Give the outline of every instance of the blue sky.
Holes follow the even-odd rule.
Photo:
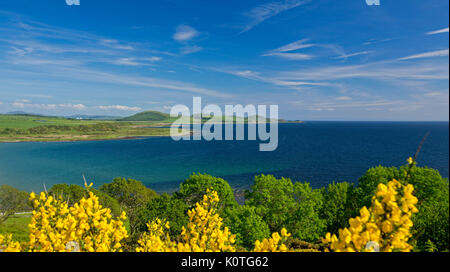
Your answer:
[[[278,104],[280,118],[309,120],[448,120],[449,108],[449,2],[442,0],[381,0],[380,6],[368,6],[364,0],[213,1],[80,0],[80,6],[68,6],[64,0],[16,0],[0,2],[0,112],[19,111],[57,115],[88,114],[115,115],[128,115],[145,110],[167,111],[176,104],[192,105],[192,96],[201,96],[204,104]]]

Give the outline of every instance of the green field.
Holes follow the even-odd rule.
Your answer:
[[[29,240],[29,234],[28,225],[31,221],[31,214],[19,214],[12,216],[0,225],[0,234],[4,235],[8,234],[12,234],[15,241],[24,242]]]
[[[27,115],[0,115],[0,129],[8,128],[12,128],[27,129],[39,126],[48,125],[62,125],[73,126],[89,124],[97,123],[100,121],[90,120],[79,120],[69,119],[58,117],[50,117]]]
[[[29,115],[0,115],[0,142],[46,141],[72,141],[87,140],[116,139],[137,137],[158,136],[169,136],[170,130],[167,126],[168,122],[160,121],[128,121],[82,120],[70,119],[59,117],[49,117]]]

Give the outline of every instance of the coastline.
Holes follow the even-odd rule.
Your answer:
[[[109,138],[105,137],[96,138],[92,139],[84,138],[78,138],[62,139],[52,138],[46,139],[44,140],[39,138],[35,140],[29,139],[31,140],[10,140],[2,141],[0,138],[0,144],[5,143],[47,143],[52,142],[56,143],[79,142],[103,141],[122,140],[133,140],[149,138],[158,137],[171,137],[171,135],[163,134],[161,135],[147,135],[125,136],[121,136]],[[188,132],[182,133],[175,135],[178,136],[192,135],[191,131]]]

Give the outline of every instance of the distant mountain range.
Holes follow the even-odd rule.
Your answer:
[[[29,113],[22,111],[14,111],[12,112],[7,112],[6,115],[20,115],[35,116],[45,116],[40,114],[34,113]]]

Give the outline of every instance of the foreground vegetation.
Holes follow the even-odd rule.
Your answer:
[[[117,178],[111,183],[100,186],[98,190],[72,185],[56,185],[46,194],[32,196],[34,212],[29,227],[30,241],[23,244],[15,243],[16,237],[3,234],[3,249],[8,244],[10,250],[55,251],[77,250],[86,251],[314,251],[330,250],[341,251],[449,251],[449,181],[442,178],[436,170],[424,167],[418,167],[411,160],[408,165],[398,168],[377,167],[368,170],[357,185],[346,183],[334,183],[324,188],[313,189],[308,183],[293,182],[289,179],[263,175],[257,176],[251,189],[246,193],[244,206],[235,201],[232,189],[225,180],[207,175],[195,174],[181,184],[179,191],[171,195],[166,194],[158,195],[140,182],[130,179]],[[16,197],[25,203],[29,200],[20,195]]]

